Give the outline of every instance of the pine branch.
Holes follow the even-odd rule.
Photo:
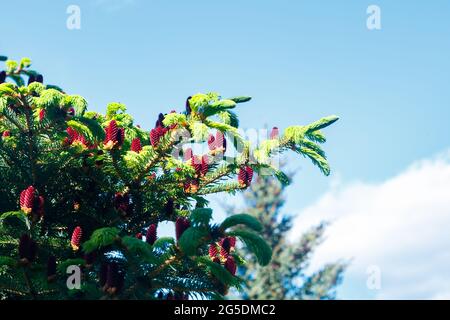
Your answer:
[[[200,190],[195,194],[200,195],[204,195],[223,192],[231,192],[239,190],[243,190],[247,188],[247,186],[246,185],[242,185],[238,182],[228,182],[230,183],[226,183],[215,186],[204,188]]]
[[[180,258],[176,255],[174,255],[167,259],[154,270],[147,276],[151,279],[155,278],[168,267],[173,263],[177,261]]]
[[[128,180],[126,176],[126,173],[122,171],[121,167],[119,165],[119,161],[117,157],[115,152],[114,151],[110,153],[112,159],[112,163],[116,173],[119,178],[120,178],[126,185]]]
[[[157,148],[156,149],[156,154],[147,164],[139,175],[134,179],[134,183],[136,183],[142,180],[145,175],[152,168],[171,150],[175,142],[175,141],[171,139],[170,132],[170,131],[163,137],[162,138],[161,145]]]
[[[36,299],[37,297],[36,295],[37,293],[33,287],[32,282],[28,273],[25,266],[24,268],[23,266],[23,273],[26,285],[27,285],[28,289],[28,294],[30,294],[32,298],[32,299]]]
[[[200,190],[205,187],[223,178],[227,177],[231,174],[234,169],[234,167],[227,164],[225,164],[220,166],[213,172],[208,174],[201,182],[200,186]]]
[[[25,132],[25,128],[16,120],[12,117],[11,116],[10,114],[3,112],[2,114],[4,117],[18,128],[20,132],[24,133]]]
[[[30,161],[31,170],[32,182],[33,185],[36,185],[37,180],[36,161],[34,155],[34,144],[32,127],[31,123],[30,114],[27,112],[25,113],[27,130],[28,142],[28,154]]]

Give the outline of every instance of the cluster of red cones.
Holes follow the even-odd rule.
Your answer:
[[[237,266],[234,257],[230,254],[234,251],[236,243],[236,237],[226,237],[222,239],[217,243],[210,244],[209,249],[209,255],[213,262],[220,263],[218,264],[223,264],[226,269],[233,275],[237,274],[236,273]]]

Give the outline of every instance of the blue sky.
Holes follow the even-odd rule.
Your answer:
[[[239,110],[242,126],[249,128],[260,128],[266,125],[284,127],[293,124],[304,124],[330,114],[340,115],[340,121],[327,130],[328,141],[326,147],[334,175],[326,179],[307,161],[293,158],[289,165],[298,170],[293,186],[288,190],[287,212],[298,213],[314,204],[337,179],[342,186],[359,180],[369,184],[380,184],[396,176],[418,160],[431,157],[449,148],[450,89],[450,2],[444,0],[426,1],[252,1],[161,1],[126,0],[52,1],[7,1],[1,4],[1,21],[0,53],[13,58],[28,56],[34,60],[33,67],[43,73],[47,82],[58,84],[69,92],[83,95],[88,99],[91,109],[102,111],[108,102],[119,101],[124,103],[142,126],[148,128],[153,124],[157,113],[183,108],[185,97],[197,92],[218,91],[224,96],[251,95],[254,99]],[[360,278],[350,275],[339,295],[343,298],[374,297],[354,284]],[[381,8],[382,29],[369,31],[366,27],[366,8],[374,3]],[[66,9],[72,3],[81,8],[81,30],[66,29]]]

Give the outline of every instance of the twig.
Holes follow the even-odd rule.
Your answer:
[[[32,286],[30,279],[26,270],[24,266],[23,271],[23,272],[26,284],[29,290],[29,294],[34,298],[32,299],[36,299],[36,293]]]

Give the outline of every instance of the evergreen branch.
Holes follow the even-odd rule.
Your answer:
[[[226,164],[219,166],[214,172],[207,174],[203,180],[201,182],[199,190],[221,179],[230,175],[234,169],[234,167],[230,165]]]
[[[311,141],[319,143],[323,143],[326,142],[326,138],[324,134],[319,130],[315,131],[310,131],[306,132],[306,135]]]
[[[7,241],[9,240],[2,240],[4,239],[0,240],[0,244],[5,245],[5,244],[8,245],[12,245],[16,246],[18,243],[19,242],[15,239],[11,240]]]
[[[161,139],[161,143],[160,147],[156,148],[156,154],[147,164],[139,175],[134,179],[134,183],[137,183],[142,180],[145,175],[151,168],[155,166],[158,161],[168,152],[171,150],[175,142],[175,141],[171,139],[170,135],[170,131]],[[169,136],[169,138],[166,137]]]
[[[111,153],[112,163],[116,173],[121,180],[126,184],[126,183],[128,180],[125,175],[126,175],[122,170],[120,166],[119,165],[117,157],[115,152],[113,150]]]
[[[155,278],[163,271],[173,263],[177,261],[178,260],[178,256],[176,255],[174,255],[167,259],[149,274],[148,277],[151,279]]]
[[[228,233],[228,235],[233,236],[239,237],[246,245],[251,252],[255,254],[260,265],[263,266],[267,265],[270,262],[272,254],[272,250],[264,240],[257,234],[253,232],[246,230],[236,230]]]
[[[289,176],[285,174],[282,170],[280,170],[274,166],[269,164],[257,164],[254,166],[258,169],[258,174],[262,176],[269,175],[275,176],[282,185],[285,186],[289,185],[291,181]]]
[[[0,292],[3,291],[9,293],[11,293],[15,295],[22,296],[26,296],[27,294],[28,293],[24,292],[14,289],[2,286],[2,284],[0,284]]]
[[[299,147],[293,147],[293,150],[300,154],[301,154],[308,157],[313,163],[314,164],[319,167],[323,174],[327,176],[330,174],[330,168],[326,158],[325,158],[314,150],[306,147],[301,146]]]
[[[306,128],[306,132],[311,132],[323,129],[323,128],[327,127],[332,124],[338,120],[339,120],[339,117],[332,115],[333,116],[328,116],[321,119],[308,125]]]
[[[31,298],[36,299],[36,293],[37,293],[33,287],[32,282],[28,273],[25,266],[24,268],[23,266],[23,273],[25,281],[26,284],[28,288],[28,293],[33,297]]]
[[[15,163],[14,162],[9,160],[10,159],[7,159],[3,153],[0,153],[0,156],[7,165],[12,168]]]
[[[211,272],[222,284],[227,285],[235,286],[236,288],[240,288],[240,286],[241,282],[239,278],[233,275],[221,265],[214,262],[209,258],[211,257],[204,256],[200,256],[196,258],[197,262],[206,266]]]
[[[111,227],[107,227],[95,230],[88,241],[83,244],[83,249],[85,253],[90,253],[94,251],[110,245],[121,239],[118,237],[119,231],[117,228]]]
[[[162,289],[168,289],[172,290],[176,292],[204,293],[212,293],[216,291],[216,287],[210,283],[212,279],[195,279],[183,278],[179,279],[175,277],[171,277],[169,278],[167,277],[162,279],[155,279],[152,283],[151,288],[155,290]]]
[[[31,126],[31,121],[30,116],[28,112],[25,113],[27,129],[28,137],[28,152],[30,160],[31,171],[32,179],[32,184],[36,186],[37,178],[36,163],[34,155],[34,147],[33,134]]]
[[[25,132],[25,128],[23,127],[22,126],[19,122],[12,118],[9,114],[5,113],[3,113],[3,115],[4,117],[18,128],[21,133]]]
[[[220,228],[225,231],[225,230],[229,228],[237,225],[241,225],[241,224],[246,226],[249,228],[259,232],[262,231],[263,227],[261,223],[254,217],[250,215],[246,214],[233,214],[225,219],[220,225]]]
[[[178,244],[182,252],[188,256],[192,256],[196,254],[197,249],[204,243],[210,239],[209,230],[205,228],[193,227],[186,229],[178,241]]]
[[[238,182],[229,182],[231,183],[226,183],[219,185],[206,188],[204,188],[196,193],[198,195],[204,195],[216,193],[225,192],[231,192],[239,190],[243,190],[247,188],[247,186],[243,185]]]

